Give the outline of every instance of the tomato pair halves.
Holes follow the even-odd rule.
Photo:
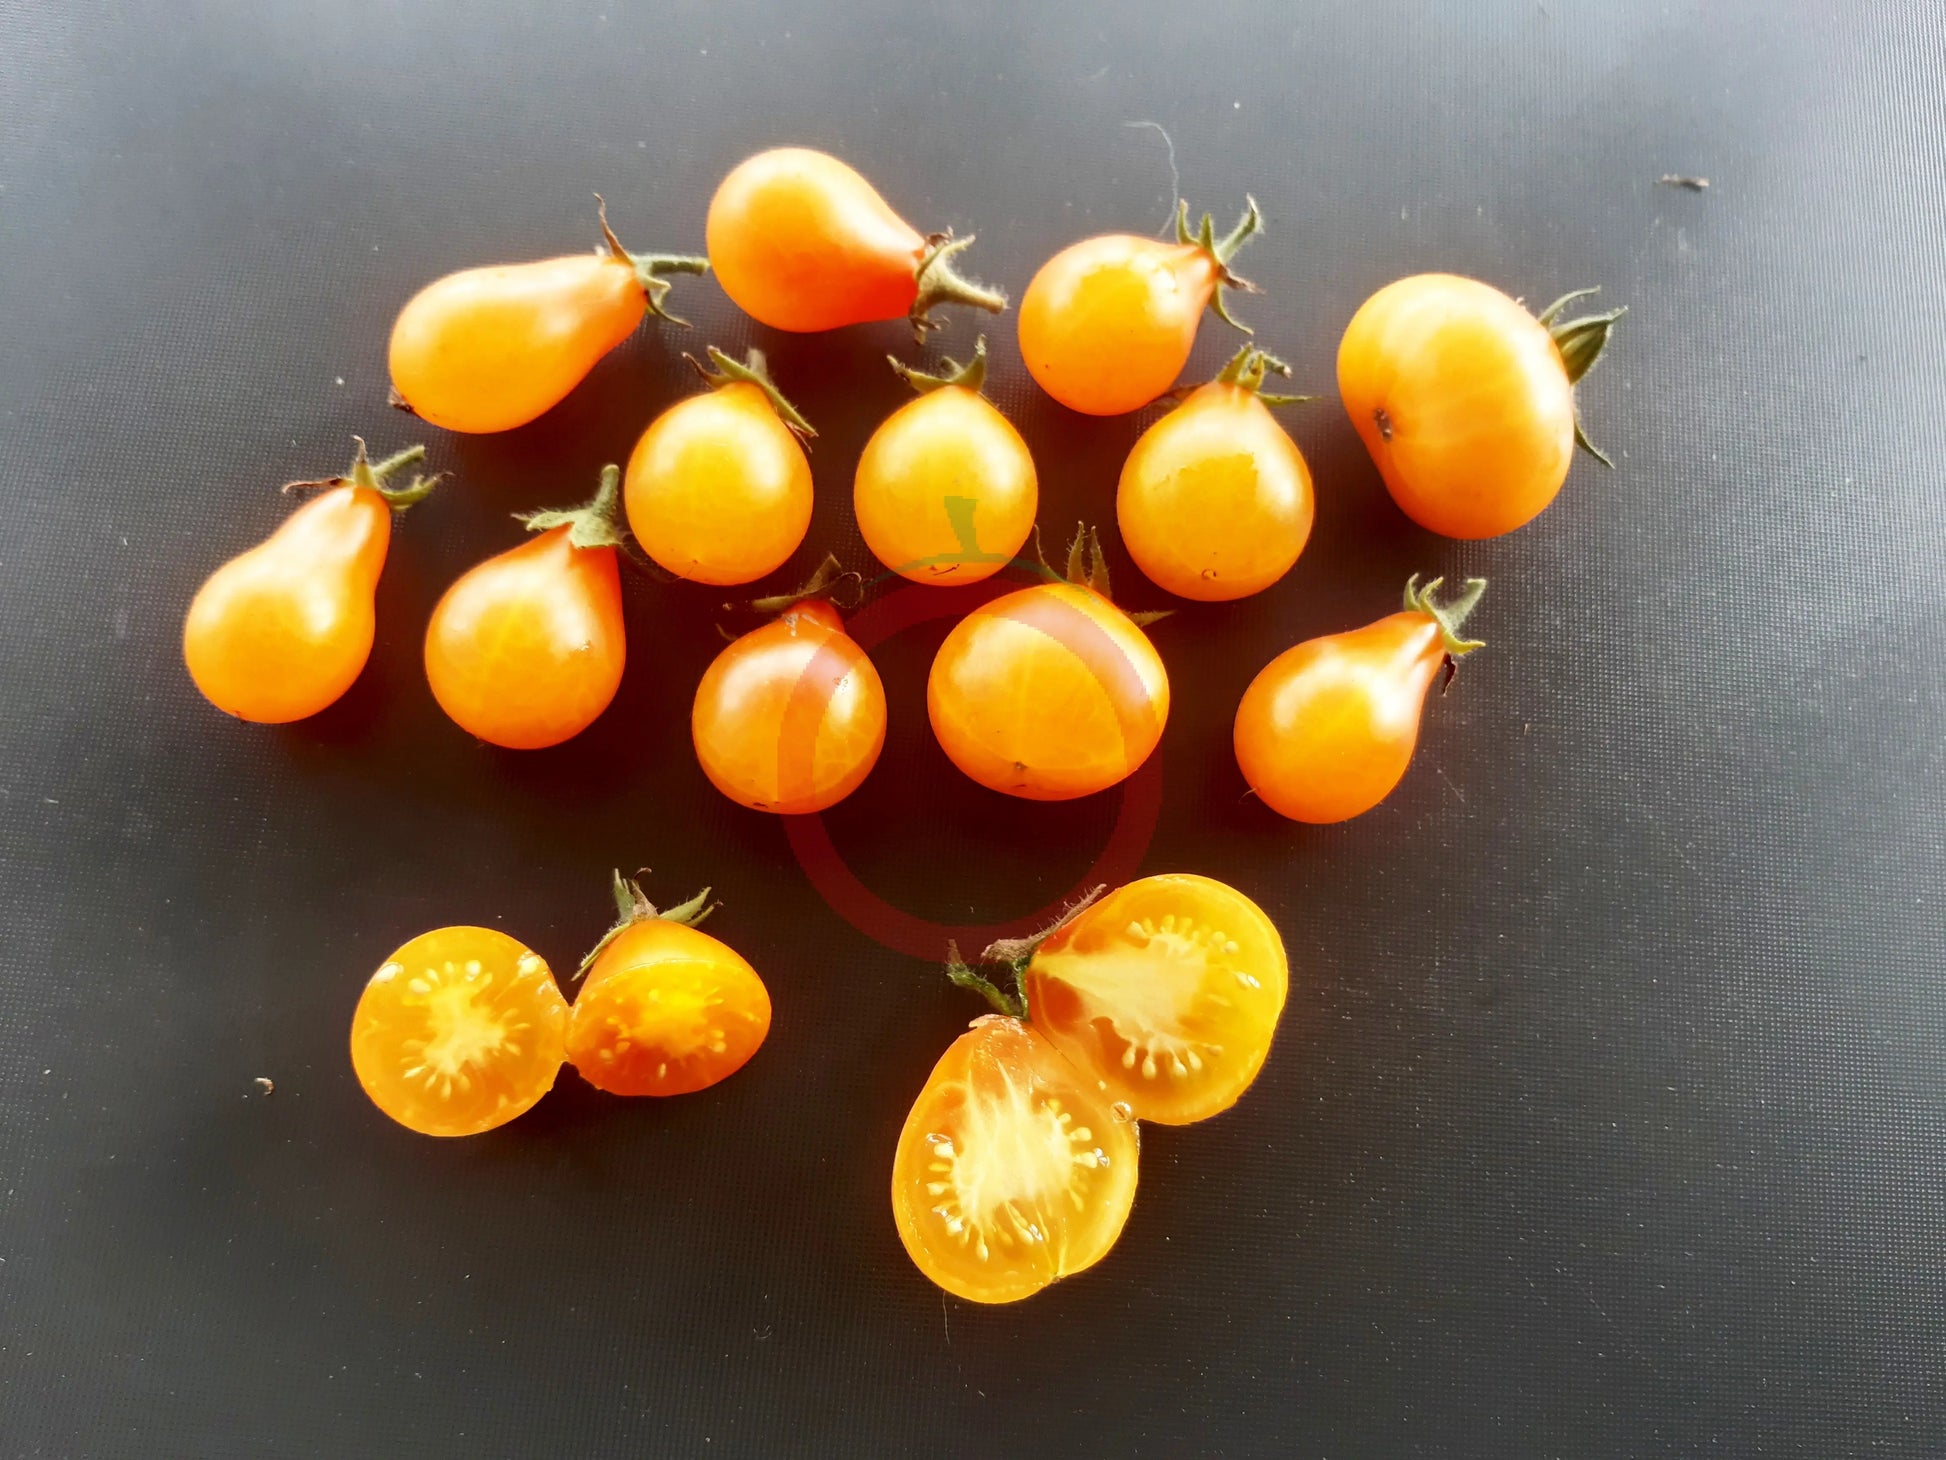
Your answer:
[[[1560,323],[1556,316],[1572,301],[1595,291],[1575,290],[1535,317],[1514,300],[1482,282],[1450,275],[1429,273],[1400,280],[1375,293],[1354,315],[1339,346],[1338,375],[1343,403],[1398,505],[1420,526],[1451,537],[1474,540],[1510,532],[1533,518],[1555,498],[1564,482],[1576,443],[1606,465],[1613,465],[1582,433],[1572,388],[1598,359],[1621,309]]]
[[[1145,432],[1126,459],[1118,489],[1117,514],[1123,540],[1138,567],[1159,586],[1182,597],[1207,601],[1233,600],[1263,590],[1289,571],[1308,539],[1315,511],[1310,471],[1298,448],[1265,406],[1298,400],[1292,396],[1266,396],[1260,391],[1267,372],[1289,373],[1284,363],[1247,345],[1212,382],[1199,388]]]
[[[981,392],[986,370],[985,340],[980,339],[971,362],[963,367],[948,358],[942,375],[926,375],[892,360],[893,368],[922,394],[881,423],[859,459],[854,486],[854,515],[868,547],[886,567],[919,584],[954,585],[981,581],[1012,561],[1032,530],[1038,503],[1037,475],[1030,452],[1016,429]]]
[[[699,682],[692,706],[692,738],[701,768],[720,791],[740,804],[784,815],[824,811],[858,788],[877,761],[886,733],[886,700],[881,680],[866,653],[847,635],[837,610],[826,600],[810,596],[791,604],[774,621],[742,636],[722,650]]]
[[[316,714],[340,698],[364,668],[374,641],[374,593],[387,556],[393,517],[430,492],[436,479],[417,478],[403,489],[385,484],[394,471],[423,459],[424,449],[415,445],[375,465],[368,461],[362,438],[346,476],[287,485],[286,490],[321,488],[320,494],[293,513],[267,540],[220,566],[195,594],[182,633],[184,660],[196,687],[218,708],[248,721],[282,724]]]
[[[1098,543],[1087,533],[1094,561],[1084,577],[1081,570],[1083,535],[1078,535],[1070,555],[1070,580],[1045,583],[1004,595],[976,609],[952,629],[933,660],[927,686],[928,716],[943,751],[969,777],[992,789],[1034,800],[1066,800],[1096,792],[1122,781],[1145,761],[1158,743],[1169,711],[1169,682],[1162,661],[1142,628],[1107,598],[1107,574]]]
[[[1262,229],[1261,216],[1253,198],[1243,218],[1227,237],[1217,239],[1207,213],[1196,232],[1189,229],[1187,201],[1179,201],[1175,242],[1124,234],[1105,235],[1081,241],[1058,253],[1039,270],[1022,299],[1019,317],[1019,345],[1028,370],[1051,396],[1079,413],[1114,416],[1140,408],[1170,389],[1189,358],[1203,309],[1210,308],[1231,324],[1222,289],[1253,287],[1230,271],[1229,264],[1243,244]]]
[[[626,475],[626,510],[631,530],[645,552],[667,571],[693,581],[723,586],[754,581],[781,566],[800,545],[810,521],[814,498],[811,471],[799,438],[817,434],[770,380],[762,352],[752,349],[742,364],[712,346],[707,353],[717,368],[713,374],[691,358],[710,389],[668,408],[643,432],[629,460]]]
[[[1304,641],[1276,658],[1259,673],[1243,695],[1234,723],[1234,751],[1245,779],[1267,806],[1289,818],[1315,824],[1346,820],[1378,805],[1400,781],[1413,754],[1427,693],[1442,664],[1481,647],[1480,641],[1460,638],[1459,629],[1485,589],[1484,579],[1470,579],[1461,595],[1446,605],[1435,602],[1439,578],[1420,588],[1416,576],[1407,584],[1403,609],[1363,628]]]
[[[496,432],[527,424],[561,401],[599,361],[637,328],[646,311],[673,320],[661,306],[670,284],[664,273],[703,273],[708,260],[692,256],[627,253],[608,225],[603,207],[601,224],[606,250],[521,264],[474,268],[448,275],[425,287],[404,306],[394,324],[388,353],[395,402],[441,427],[469,433]]]
[[[940,303],[964,304],[998,313],[1006,307],[1006,296],[956,275],[951,260],[974,239],[953,239],[950,234],[922,235],[900,218],[865,178],[840,160],[816,150],[788,147],[764,151],[741,162],[721,182],[708,209],[706,232],[710,260],[726,293],[752,317],[775,328],[797,332],[822,331],[856,323],[909,317],[918,332],[934,325],[930,309]]]
[[[424,653],[428,681],[438,703],[458,725],[483,740],[516,750],[553,746],[579,733],[605,710],[619,687],[626,659],[617,554],[622,538],[618,517],[619,471],[605,467],[597,496],[583,509],[532,513],[521,520],[538,536],[473,568],[451,586],[435,608],[427,630]]]

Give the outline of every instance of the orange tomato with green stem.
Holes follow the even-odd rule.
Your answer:
[[[1440,578],[1420,587],[1416,574],[1406,587],[1403,609],[1362,628],[1305,641],[1277,657],[1256,676],[1241,700],[1234,722],[1234,752],[1246,781],[1265,804],[1287,818],[1317,824],[1340,822],[1373,808],[1397,786],[1413,756],[1427,694],[1441,668],[1483,646],[1481,641],[1461,637],[1460,630],[1485,589],[1485,579],[1470,579],[1460,595],[1445,605],[1435,600]]]
[[[1119,415],[1142,407],[1168,391],[1188,361],[1204,309],[1241,329],[1228,312],[1223,290],[1255,288],[1229,267],[1239,250],[1263,228],[1255,199],[1249,199],[1246,213],[1229,235],[1217,239],[1208,213],[1196,231],[1189,229],[1187,200],[1179,201],[1176,239],[1171,242],[1128,234],[1103,235],[1073,244],[1042,265],[1021,300],[1018,329],[1021,352],[1030,373],[1054,399],[1085,415]]]
[[[1552,502],[1564,483],[1577,444],[1604,465],[1613,465],[1582,430],[1573,389],[1600,358],[1622,309],[1561,322],[1564,308],[1594,290],[1574,290],[1536,317],[1508,296],[1479,281],[1441,273],[1404,278],[1375,293],[1354,315],[1339,346],[1338,378],[1345,407],[1397,504],[1419,525],[1452,538],[1478,539],[1507,533],[1528,522]]]
[[[598,494],[584,508],[530,513],[521,518],[535,537],[472,568],[451,586],[434,609],[426,634],[424,653],[428,681],[436,700],[454,722],[483,741],[518,750],[553,746],[581,732],[605,710],[619,687],[626,655],[617,555],[623,541],[618,511],[619,470],[612,465],[603,469]]]
[[[921,234],[901,218],[861,174],[832,155],[810,149],[786,147],[760,152],[737,165],[721,182],[709,206],[706,228],[709,257],[724,291],[750,316],[771,327],[794,332],[816,332],[864,322],[909,317],[918,335],[937,324],[930,312],[938,304],[963,304],[997,313],[1006,307],[1005,295],[957,275],[952,262],[974,239],[955,239],[948,233]]]
[[[1314,514],[1313,484],[1305,458],[1266,406],[1296,402],[1306,397],[1263,394],[1266,373],[1289,374],[1285,363],[1247,344],[1213,381],[1198,388],[1143,433],[1124,464],[1117,495],[1117,516],[1125,546],[1145,576],[1172,594],[1201,601],[1227,601],[1259,592],[1288,573],[1308,540]]]
[[[813,504],[813,478],[801,441],[817,434],[770,378],[763,353],[753,348],[742,364],[712,346],[707,352],[715,371],[690,358],[709,389],[669,407],[642,433],[629,459],[626,475],[626,513],[636,541],[659,566],[680,577],[714,586],[751,582],[777,569],[797,550],[809,525]]]
[[[393,519],[433,490],[438,478],[417,477],[405,488],[387,485],[394,472],[424,459],[424,447],[412,446],[374,465],[368,459],[364,439],[357,438],[356,458],[344,476],[286,484],[285,492],[318,488],[320,493],[293,513],[266,541],[221,565],[198,590],[186,615],[182,639],[185,664],[198,689],[219,709],[250,722],[285,723],[314,715],[339,699],[364,669],[375,638],[375,589],[388,555]]]
[[[984,580],[1013,560],[1032,530],[1038,503],[1038,480],[1031,453],[1016,429],[981,392],[986,372],[986,342],[981,338],[968,365],[947,359],[940,375],[925,374],[892,360],[893,369],[921,393],[880,424],[860,456],[854,483],[854,515],[867,546],[885,566],[916,583],[950,586]]]
[[[600,214],[605,250],[520,264],[472,268],[446,276],[425,287],[404,306],[394,323],[388,351],[394,403],[441,427],[468,433],[499,432],[531,422],[565,398],[599,361],[636,330],[646,313],[683,324],[663,308],[671,273],[701,274],[709,261],[696,256],[627,252],[607,223],[604,203]]]

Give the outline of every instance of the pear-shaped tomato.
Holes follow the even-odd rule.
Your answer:
[[[981,392],[986,370],[985,341],[980,339],[968,366],[948,359],[941,375],[926,375],[892,360],[893,368],[922,393],[879,425],[860,456],[854,484],[854,514],[867,545],[884,565],[913,582],[948,586],[981,581],[1013,560],[1032,529],[1038,503],[1038,483],[1032,456],[1017,430]]]
[[[1159,586],[1182,597],[1206,601],[1231,600],[1259,592],[1284,576],[1308,540],[1314,513],[1313,481],[1301,452],[1265,406],[1300,399],[1260,393],[1266,371],[1288,372],[1282,362],[1246,345],[1215,380],[1199,388],[1145,432],[1128,456],[1118,485],[1117,512],[1123,540],[1138,567]]]
[[[1261,230],[1261,216],[1252,198],[1244,217],[1226,238],[1216,239],[1207,213],[1196,232],[1188,228],[1188,202],[1180,201],[1175,242],[1124,234],[1099,235],[1067,247],[1041,267],[1021,299],[1019,337],[1023,359],[1036,380],[1058,401],[1086,415],[1118,415],[1140,408],[1170,390],[1190,356],[1202,312],[1207,306],[1232,325],[1221,290],[1253,287],[1230,271],[1229,264],[1244,243]]]
[[[1447,605],[1434,602],[1439,578],[1420,589],[1416,575],[1407,585],[1403,610],[1362,628],[1305,641],[1274,659],[1248,686],[1234,721],[1234,748],[1244,778],[1265,803],[1285,817],[1311,823],[1335,823],[1363,813],[1382,801],[1400,781],[1413,755],[1427,693],[1442,664],[1481,647],[1480,641],[1461,639],[1458,630],[1486,587],[1483,579],[1470,579],[1461,595]]]
[[[529,423],[566,397],[595,364],[631,334],[648,311],[676,322],[661,306],[670,284],[664,273],[703,273],[708,260],[692,256],[628,253],[607,225],[604,207],[601,224],[607,250],[526,263],[466,269],[432,282],[407,302],[394,323],[388,352],[395,402],[439,426],[468,433],[498,432]]]
[[[434,610],[424,643],[428,681],[438,703],[457,724],[480,739],[512,749],[533,749],[555,745],[581,732],[605,710],[619,687],[626,659],[617,555],[622,538],[618,517],[619,470],[613,465],[603,469],[598,495],[583,509],[532,513],[522,519],[537,536],[472,568],[449,588]]]
[[[952,257],[974,241],[945,234],[921,235],[898,215],[862,175],[835,157],[810,149],[787,147],[762,152],[737,165],[720,183],[708,210],[706,237],[711,262],[726,294],[752,317],[772,327],[795,332],[823,331],[856,323],[909,317],[918,333],[935,324],[930,309],[940,303],[964,304],[998,313],[1006,307],[1006,296],[960,277],[952,268]]]
[[[1407,277],[1375,293],[1354,315],[1339,346],[1338,375],[1344,405],[1394,498],[1409,517],[1430,531],[1471,540],[1507,533],[1531,520],[1559,494],[1577,443],[1606,465],[1613,465],[1583,434],[1573,399],[1574,384],[1595,364],[1622,309],[1557,323],[1564,306],[1594,290],[1580,290],[1565,296],[1536,318],[1512,298],[1483,283],[1451,274]]]
[[[389,475],[424,458],[424,447],[414,446],[373,466],[360,438],[356,458],[345,477],[289,484],[286,490],[317,487],[322,493],[293,513],[267,540],[220,566],[195,594],[184,622],[183,651],[186,665],[199,690],[218,708],[248,721],[279,724],[311,716],[333,703],[350,687],[367,663],[374,637],[374,592],[388,553],[393,516],[427,495],[436,481],[418,477],[405,489],[386,486]]]

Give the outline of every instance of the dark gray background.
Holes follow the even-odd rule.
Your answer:
[[[0,5],[0,1449],[11,1455],[1937,1455],[1946,1450],[1946,971],[1942,970],[1942,226],[1946,224],[1942,25],[1930,5],[1724,3]],[[1334,399],[1288,413],[1320,485],[1312,546],[1284,584],[1237,606],[1190,607],[1154,631],[1175,680],[1151,870],[1194,869],[1236,882],[1284,929],[1294,995],[1263,1078],[1212,1124],[1147,1131],[1139,1202],[1118,1249],[1094,1272],[1008,1309],[946,1301],[910,1268],[885,1190],[904,1109],[943,1046],[973,1013],[931,968],[853,931],[810,890],[776,822],[731,806],[705,783],[686,744],[690,690],[717,644],[720,593],[629,583],[631,671],[611,713],[578,742],[517,756],[468,742],[422,683],[418,635],[439,589],[510,541],[507,513],[580,497],[651,414],[690,388],[675,351],[710,342],[771,348],[779,377],[821,428],[818,509],[792,580],[827,549],[867,562],[848,513],[850,473],[864,436],[899,401],[893,325],[774,339],[737,315],[712,283],[679,285],[677,307],[698,323],[621,348],[561,409],[505,438],[452,438],[385,411],[391,313],[419,284],[459,266],[583,249],[594,241],[591,190],[635,247],[697,249],[714,183],[765,145],[803,141],[844,155],[921,228],[978,229],[973,270],[1017,292],[1055,248],[1091,231],[1161,227],[1171,202],[1166,127],[1185,192],[1226,222],[1252,191],[1271,228],[1241,262],[1264,295],[1239,304],[1298,384],[1328,394],[1336,341],[1374,287],[1440,267],[1478,275],[1534,302],[1584,283],[1631,312],[1580,396],[1617,471],[1577,464],[1559,502],[1502,540],[1460,547],[1418,533],[1391,506]],[[501,925],[569,968],[602,924],[611,865],[655,867],[652,888],[678,898],[707,879],[726,902],[715,926],[765,973],[778,1022],[744,1073],[667,1103],[599,1097],[573,1077],[505,1130],[455,1144],[390,1125],[357,1089],[344,1049],[350,1011],[369,968],[404,937],[455,920]],[[339,465],[361,430],[387,450],[418,436],[458,479],[401,527],[368,673],[314,722],[274,731],[226,722],[196,696],[178,663],[181,610],[215,563],[266,533],[287,508],[271,489]],[[1243,793],[1227,745],[1236,696],[1263,661],[1296,639],[1386,612],[1413,570],[1494,580],[1477,625],[1491,642],[1434,707],[1416,766],[1384,807],[1347,827],[1280,824]],[[944,623],[888,643],[892,737],[878,773],[829,823],[835,841],[872,888],[910,912],[950,922],[1016,917],[1082,877],[1114,821],[1117,794],[1066,807],[1011,803],[964,783],[930,743],[922,675]],[[1120,459],[1147,418],[1076,419],[1026,380],[1010,320],[992,325],[998,396],[1034,446],[1057,533],[1080,515],[1108,524]],[[1122,599],[1160,606],[1111,541]],[[1234,347],[1206,325],[1197,370]]]

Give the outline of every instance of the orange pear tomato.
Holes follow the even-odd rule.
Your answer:
[[[184,661],[196,686],[215,707],[250,722],[284,723],[314,715],[339,699],[364,669],[374,640],[374,592],[388,553],[393,517],[429,493],[437,479],[418,478],[402,489],[385,485],[394,471],[423,459],[424,447],[414,446],[374,466],[360,438],[356,458],[344,477],[288,484],[286,491],[315,487],[323,490],[289,517],[268,539],[219,567],[194,595],[182,633]]]

